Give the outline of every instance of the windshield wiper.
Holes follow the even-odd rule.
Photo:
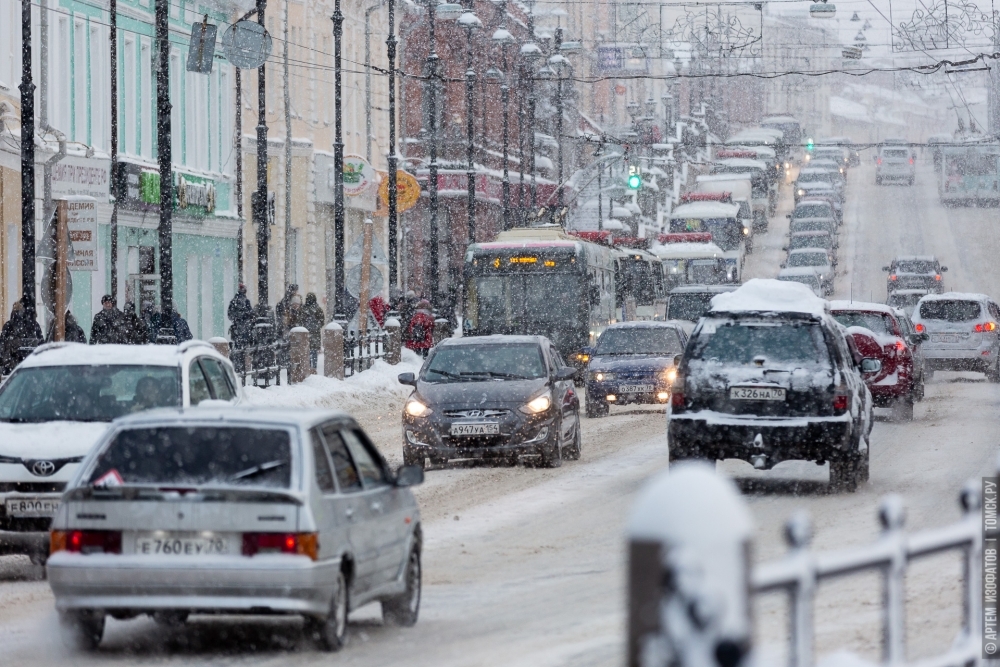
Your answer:
[[[520,380],[533,379],[526,376],[490,371],[469,371],[458,374],[462,377],[467,377],[484,376],[494,378]]]
[[[281,460],[275,460],[263,463],[233,474],[229,479],[234,480],[246,479],[287,465],[287,461]]]
[[[433,373],[447,378],[460,380],[464,378],[461,375],[442,370],[432,369],[428,369],[427,373]]]

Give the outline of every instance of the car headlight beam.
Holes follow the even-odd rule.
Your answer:
[[[432,410],[426,405],[417,399],[415,398],[410,398],[405,405],[404,409],[407,414],[412,417],[425,417],[431,414]]]
[[[551,393],[548,391],[529,401],[518,409],[523,413],[528,414],[539,414],[548,410],[551,406],[552,402]]]

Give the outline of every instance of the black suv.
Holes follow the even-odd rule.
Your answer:
[[[681,359],[672,392],[668,434],[671,461],[694,458],[714,460],[733,458],[747,461],[759,469],[769,469],[784,460],[830,461],[830,485],[850,491],[868,478],[868,438],[872,425],[872,399],[860,373],[878,371],[882,364],[876,359],[863,359],[844,329],[829,315],[827,302],[814,296],[804,285],[770,280],[753,280],[734,292],[716,297],[710,310],[695,329]]]

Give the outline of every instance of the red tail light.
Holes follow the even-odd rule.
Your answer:
[[[905,350],[906,348],[906,344],[901,340],[897,340],[895,345],[897,352],[901,352]]]
[[[85,554],[102,553],[121,554],[121,532],[117,531],[52,531],[50,537],[50,550],[53,554],[58,551],[65,551]]]
[[[895,274],[891,274],[889,277],[890,282],[891,281],[895,281],[897,280],[897,276]]]
[[[242,556],[253,556],[257,554],[295,554],[306,555],[315,561],[318,557],[318,537],[316,533],[244,533],[242,541]]]
[[[911,165],[914,164],[914,158],[911,157],[909,160],[909,162]]]
[[[671,404],[672,408],[677,409],[683,409],[685,404],[685,397],[683,393],[677,392],[676,390],[671,393]]]
[[[984,323],[975,325],[974,330],[979,333],[986,332],[995,331],[997,328],[997,324],[993,322],[988,322]]]
[[[941,281],[942,278],[940,274],[936,274],[935,276],[935,280],[937,281]]]
[[[883,159],[879,158],[877,160],[877,165],[881,165],[882,164],[882,160]]]
[[[833,406],[834,412],[837,414],[841,414],[847,411],[848,405],[848,397],[845,395],[837,395],[834,397]]]
[[[918,333],[922,333],[925,331],[925,327],[923,324],[917,323],[919,324],[915,324],[915,329]]]

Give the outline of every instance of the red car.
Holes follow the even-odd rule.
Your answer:
[[[863,376],[871,393],[875,407],[891,408],[895,419],[902,421],[912,420],[914,402],[922,399],[924,394],[923,366],[920,344],[925,337],[915,331],[912,324],[901,311],[882,304],[847,301],[831,301],[831,313],[838,322],[847,328],[862,356],[881,360],[882,364],[880,371]]]

